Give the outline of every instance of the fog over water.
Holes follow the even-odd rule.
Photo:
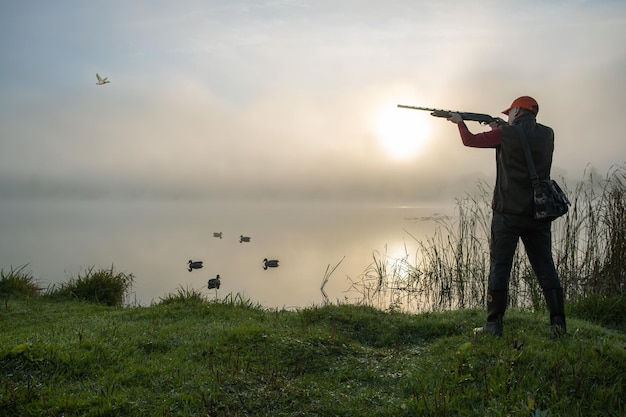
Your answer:
[[[31,201],[13,201],[0,204],[0,266],[6,270],[24,265],[42,287],[47,288],[82,273],[91,266],[106,268],[114,265],[116,271],[134,274],[135,280],[131,301],[146,306],[182,288],[202,291],[209,299],[239,294],[266,307],[304,307],[324,302],[320,289],[327,267],[339,264],[324,289],[331,301],[353,299],[359,295],[349,291],[350,279],[356,279],[368,269],[375,253],[391,260],[402,257],[414,258],[417,246],[414,238],[434,232],[435,223],[426,219],[443,209],[433,208],[376,206],[372,204],[304,203],[241,203],[114,201],[80,201],[39,204]],[[222,284],[219,290],[207,289],[207,280],[221,275]],[[186,265],[189,260],[203,260],[204,268],[189,272]],[[263,258],[279,260],[279,268],[263,269]],[[240,242],[240,235],[250,236],[250,242]],[[222,232],[222,239],[212,236],[218,232]]]
[[[432,1],[226,0],[161,2],[111,0],[106,3],[62,1],[0,1],[0,269],[26,266],[45,288],[92,267],[111,267],[135,276],[134,298],[145,305],[181,288],[204,289],[210,297],[240,294],[268,306],[300,306],[323,301],[319,288],[327,267],[344,259],[325,288],[330,300],[343,299],[350,280],[367,270],[376,251],[402,255],[408,245],[435,225],[406,219],[429,216],[474,189],[478,179],[493,187],[496,171],[494,150],[464,148],[456,125],[425,112],[398,108],[398,104],[484,113],[497,117],[518,96],[530,95],[539,102],[538,121],[555,129],[555,145],[552,176],[560,181],[579,181],[587,170],[602,178],[612,166],[625,164],[626,147],[621,124],[626,84],[626,2],[613,0],[547,1]],[[223,285],[217,293],[205,288],[207,280],[220,273]],[[261,260],[267,257],[279,259],[280,267],[263,271]],[[185,267],[190,259],[205,261],[203,270],[188,272]],[[489,128],[469,121],[472,133]],[[251,243],[239,243],[239,235],[250,235]],[[96,74],[111,82],[97,86]]]

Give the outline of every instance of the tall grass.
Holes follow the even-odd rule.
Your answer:
[[[200,304],[205,302],[206,298],[202,292],[193,288],[178,286],[176,293],[169,293],[163,297],[160,297],[160,304],[167,305],[167,304],[184,303],[196,303]]]
[[[123,306],[134,282],[134,275],[115,271],[114,266],[109,268],[100,268],[90,267],[84,272],[75,277],[70,278],[68,281],[52,287],[48,289],[45,295],[52,298],[65,298],[76,299],[103,304],[110,306]]]
[[[605,179],[598,180],[593,172],[588,173],[585,181],[580,182],[574,190],[572,199],[572,209],[562,222],[556,224],[554,252],[556,262],[567,293],[573,297],[592,295],[606,295],[623,294],[626,289],[626,262],[624,255],[626,248],[626,165],[612,169]]]
[[[7,298],[11,296],[25,296],[32,297],[38,295],[41,289],[38,285],[33,277],[31,272],[27,269],[27,265],[23,265],[14,269],[11,267],[9,271],[0,270],[0,297]]]
[[[361,295],[359,302],[389,309],[403,309],[409,311],[431,311],[484,306],[489,266],[489,244],[491,215],[491,189],[485,182],[479,181],[475,193],[455,200],[456,217],[434,217],[439,226],[433,236],[420,240],[410,234],[418,244],[418,251],[412,256],[407,252],[403,258],[389,258],[386,253],[373,252],[373,262],[364,273],[352,281],[351,289]],[[571,190],[562,179],[572,204],[569,213],[553,222],[553,257],[568,299],[577,299],[593,295],[601,296],[624,294],[626,287],[626,224],[626,165],[613,167],[604,178],[600,178],[592,171],[585,171],[582,180]],[[511,306],[540,308],[544,302],[539,286],[522,244],[520,243],[514,257],[510,281],[509,294]]]

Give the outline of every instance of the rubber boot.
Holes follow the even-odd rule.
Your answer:
[[[566,334],[566,323],[564,305],[564,296],[562,287],[543,291],[550,317],[550,327],[553,338],[557,338],[565,334]]]
[[[487,319],[483,327],[473,329],[475,333],[482,333],[491,334],[497,336],[501,336],[503,330],[502,319],[506,310],[507,303],[508,291],[504,290],[502,291],[488,290],[487,299]]]

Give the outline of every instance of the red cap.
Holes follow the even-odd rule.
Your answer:
[[[537,101],[531,97],[527,96],[523,96],[514,100],[510,107],[502,111],[502,113],[508,115],[510,110],[513,108],[518,107],[526,109],[532,112],[536,115],[538,113],[539,107]]]

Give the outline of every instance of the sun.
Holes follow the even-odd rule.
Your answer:
[[[377,138],[383,150],[391,157],[398,160],[407,160],[412,158],[419,154],[428,138],[430,133],[429,125],[422,116],[411,110],[399,108],[395,104],[383,107],[375,117],[375,129]]]

